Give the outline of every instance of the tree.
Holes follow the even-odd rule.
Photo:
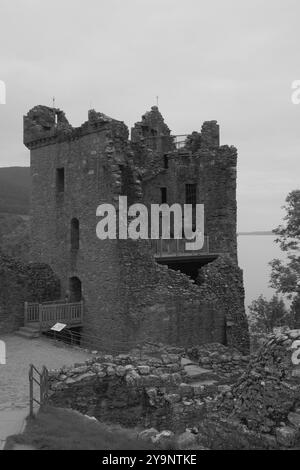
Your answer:
[[[278,259],[274,259],[270,264],[272,268],[270,285],[279,293],[285,294],[289,299],[293,299],[291,309],[294,313],[297,325],[299,327],[300,313],[300,190],[295,190],[288,194],[284,208],[286,210],[286,214],[284,218],[285,224],[280,226],[273,231],[278,237],[275,241],[279,244],[282,251],[286,253],[288,261],[284,262]]]
[[[293,318],[292,313],[288,311],[282,298],[275,295],[268,301],[262,294],[249,305],[249,324],[251,333],[254,334],[264,335],[272,332],[274,327],[287,326],[292,326],[293,322]]]

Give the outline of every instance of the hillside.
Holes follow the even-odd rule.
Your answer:
[[[256,236],[270,236],[270,235],[274,236],[274,233],[271,231],[251,231],[249,232],[239,232],[238,235],[241,236],[247,235]]]
[[[28,214],[29,210],[30,175],[30,167],[4,167],[0,169],[0,213],[24,214]]]
[[[0,212],[0,252],[2,252],[6,255],[11,257],[18,258],[24,261],[28,261],[29,249],[30,251],[29,230],[29,217],[9,213],[1,214]]]

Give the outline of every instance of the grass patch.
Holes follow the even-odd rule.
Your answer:
[[[34,419],[27,419],[27,424],[23,434],[12,436],[7,440],[6,450],[12,449],[16,445],[25,445],[32,446],[38,450],[141,450],[155,449],[151,445],[137,439],[136,435],[136,431],[122,428],[118,426],[112,426],[92,420],[72,410],[52,407],[47,407],[40,411]]]

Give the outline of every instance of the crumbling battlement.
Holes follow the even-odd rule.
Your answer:
[[[110,130],[113,138],[117,138],[128,139],[128,128],[120,121],[115,120],[105,115],[94,110],[89,110],[88,115],[88,121],[84,122],[80,127],[74,128],[69,124],[64,112],[57,108],[52,108],[40,105],[32,108],[24,118],[24,143],[29,149],[38,148],[47,145],[70,140],[78,139],[83,136],[102,130]]]

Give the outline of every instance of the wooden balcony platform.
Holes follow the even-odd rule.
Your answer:
[[[41,332],[49,330],[55,323],[64,323],[69,327],[78,327],[82,326],[83,320],[83,301],[71,303],[69,303],[62,301],[55,301],[57,302],[33,303],[25,302],[25,313],[24,320],[25,326],[31,326],[39,329]]]

